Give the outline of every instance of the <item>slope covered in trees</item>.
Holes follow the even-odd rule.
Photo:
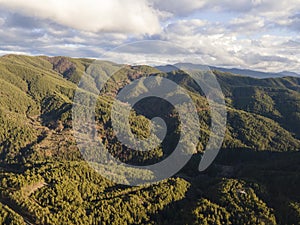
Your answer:
[[[137,105],[130,118],[131,128],[135,136],[142,138],[149,136],[150,124],[147,118],[160,113],[166,113],[164,118],[170,123],[174,125],[161,146],[148,152],[133,151],[120,143],[113,132],[110,116],[112,104],[117,93],[133,80],[146,76],[160,76],[168,78],[185,88],[195,103],[199,117],[201,138],[192,159],[184,169],[174,177],[158,183],[142,187],[130,187],[117,185],[107,180],[97,173],[84,162],[73,137],[71,112],[74,93],[81,78],[93,61],[88,59],[76,59],[65,57],[36,57],[9,55],[0,58],[0,158],[1,163],[0,182],[0,224],[21,224],[33,222],[37,224],[298,224],[300,220],[299,172],[300,126],[300,78],[291,77],[279,78],[257,79],[217,71],[213,71],[219,81],[226,98],[228,121],[226,133],[221,152],[214,164],[205,173],[198,173],[197,167],[209,136],[210,116],[208,104],[199,87],[184,71],[178,70],[166,73],[146,65],[136,66],[125,65],[109,80],[97,102],[96,115],[98,136],[113,155],[125,162],[134,164],[158,162],[169,155],[178,138],[176,112],[166,104],[167,111],[162,110],[162,102],[156,99]],[[99,72],[105,76],[118,68],[117,64],[110,62],[100,62]],[[146,85],[141,81],[136,84],[136,92],[132,96],[149,91]],[[100,87],[93,86],[96,78],[92,76],[86,83],[93,91]],[[140,174],[141,179],[149,174]],[[156,106],[145,109],[145,105]],[[136,170],[126,172],[140,173]],[[123,126],[120,120],[119,127]]]

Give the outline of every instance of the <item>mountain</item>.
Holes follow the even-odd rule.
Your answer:
[[[265,72],[253,70],[244,69],[232,68],[226,68],[211,66],[206,66],[212,70],[220,71],[226,73],[236,74],[237,75],[250,77],[257,78],[272,78],[293,77],[300,77],[300,74],[294,72],[286,71],[279,72],[275,73]],[[205,65],[188,63],[177,63],[173,65],[157,66],[156,67],[156,68],[164,72],[169,72],[173,70],[177,70],[179,68],[183,66],[188,66],[189,68],[197,66],[205,67]]]
[[[229,68],[223,68],[210,66],[210,67],[212,70],[216,70],[224,72],[227,72],[244,76],[252,77],[257,78],[277,78],[289,76],[298,77],[300,77],[300,75],[296,73],[287,71],[280,72],[276,73],[264,72],[259,71],[242,69],[233,68],[227,69]]]
[[[278,74],[282,74],[284,76],[288,76],[299,77],[300,75],[298,73],[287,71],[283,71]]]
[[[103,61],[98,62],[98,67],[90,72],[89,67],[94,61],[90,59],[60,57],[7,55],[0,58],[0,150],[0,224],[296,224],[300,222],[300,157],[300,77],[281,77],[262,78],[270,75],[251,71],[251,77],[237,75],[238,70],[225,71],[216,67],[212,70],[220,84],[225,97],[228,116],[227,130],[221,150],[215,162],[205,172],[199,172],[197,168],[208,140],[211,120],[208,103],[201,89],[187,73],[176,68],[184,66],[194,69],[204,68],[200,65],[184,64],[154,67],[146,65],[132,66]],[[163,77],[171,80],[183,88],[193,100],[199,116],[199,126],[200,138],[192,158],[184,168],[173,177],[151,185],[133,187],[115,184],[98,173],[85,162],[77,147],[72,126],[72,111],[74,94],[81,78],[89,89],[80,91],[90,94],[98,91],[94,81],[104,79],[111,73],[115,73],[107,82],[100,94],[95,111],[97,131],[96,135],[110,152],[124,162],[137,165],[150,164],[163,160],[172,152],[178,141],[178,116],[173,108],[167,103],[158,99],[148,99],[136,105],[130,116],[131,129],[134,135],[142,139],[148,137],[150,133],[149,119],[161,114],[170,127],[162,144],[153,150],[144,152],[134,151],[119,142],[113,130],[110,116],[112,105],[117,94],[124,90],[125,86],[136,80],[134,92],[126,92],[125,98],[140,96],[150,91],[150,86],[141,77]],[[134,174],[144,179],[149,175],[136,170],[119,172],[125,174]],[[116,126],[123,128],[122,121],[117,121]],[[82,76],[85,72],[91,76]],[[158,124],[154,129],[160,129]]]

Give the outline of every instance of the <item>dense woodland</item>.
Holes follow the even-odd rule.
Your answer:
[[[205,171],[200,173],[197,168],[209,137],[210,119],[209,106],[200,88],[184,71],[178,70],[165,73],[155,68],[147,66],[124,66],[111,78],[98,98],[96,111],[97,135],[109,152],[124,162],[134,164],[152,164],[167,157],[177,145],[179,124],[177,112],[166,103],[156,99],[150,99],[142,104],[137,105],[130,118],[131,129],[136,137],[145,138],[149,135],[150,129],[149,117],[161,115],[170,127],[162,144],[157,148],[147,152],[138,152],[123,145],[117,140],[111,125],[110,112],[115,95],[126,85],[137,78],[151,76],[166,77],[186,89],[196,105],[200,123],[199,130],[202,137],[193,151],[193,157],[183,169],[173,177],[155,184],[136,187],[118,185],[104,178],[86,163],[78,149],[72,132],[72,116],[71,111],[74,94],[80,79],[93,61],[88,59],[76,59],[64,57],[35,57],[8,55],[0,58],[0,162],[0,224],[234,224],[300,224],[300,79],[291,77],[258,79],[213,70],[225,95],[228,114],[226,135],[220,153],[214,163]],[[101,62],[98,73],[105,76],[120,66],[110,62]],[[147,87],[140,81],[136,86],[138,93],[147,92]],[[92,82],[99,78],[91,73],[90,80],[84,81],[95,89]],[[122,172],[139,174],[138,170]],[[151,175],[140,173],[141,179]],[[124,126],[121,120],[118,126]],[[148,105],[157,107],[144,107]]]

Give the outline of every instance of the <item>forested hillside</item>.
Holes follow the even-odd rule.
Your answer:
[[[132,164],[153,163],[166,158],[172,150],[178,139],[176,113],[170,106],[164,119],[175,124],[160,147],[147,152],[133,151],[120,143],[113,132],[110,116],[112,104],[117,93],[126,85],[137,78],[151,76],[166,77],[186,89],[195,103],[200,122],[199,129],[201,137],[191,160],[180,172],[173,177],[155,184],[138,187],[133,187],[114,184],[92,169],[83,159],[77,147],[72,128],[72,104],[75,91],[82,76],[94,60],[59,57],[6,55],[0,58],[0,161],[0,224],[234,224],[300,224],[300,82],[300,78],[292,77],[257,79],[219,71],[213,70],[224,92],[228,114],[226,134],[220,153],[208,170],[200,173],[197,168],[209,137],[210,115],[208,103],[199,86],[182,70],[175,70],[167,73],[146,65],[134,66],[126,65],[111,78],[100,95],[95,109],[98,135],[102,142],[115,157]],[[148,116],[160,113],[162,104],[158,99],[147,103],[155,106],[145,112],[143,105],[138,105],[131,115],[131,128],[134,134],[141,138],[149,136],[150,126]],[[115,63],[102,61],[100,66],[103,73],[109,73],[119,66]],[[147,87],[141,82],[136,85],[138,93],[147,92]],[[136,174],[140,171],[128,171]],[[148,174],[141,174],[141,179]]]

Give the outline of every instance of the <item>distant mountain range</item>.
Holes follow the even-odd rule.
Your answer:
[[[222,72],[235,74],[238,75],[251,77],[256,78],[273,78],[288,77],[286,76],[293,77],[300,77],[300,74],[293,72],[288,71],[284,71],[276,73],[258,71],[254,70],[243,69],[233,68],[226,68],[211,66],[207,66],[212,70],[217,70]],[[156,68],[164,72],[168,72],[179,69],[176,67],[189,66],[189,68],[199,66],[203,67],[205,66],[200,64],[180,63],[176,63],[178,64],[162,66],[157,66]]]
[[[270,78],[291,76],[296,77],[300,77],[300,74],[294,73],[295,72],[284,71],[277,73],[264,72],[252,70],[243,69],[233,68],[230,69],[217,67],[210,66],[211,69],[218,70],[223,72],[227,72],[240,75],[252,77],[257,78]]]

